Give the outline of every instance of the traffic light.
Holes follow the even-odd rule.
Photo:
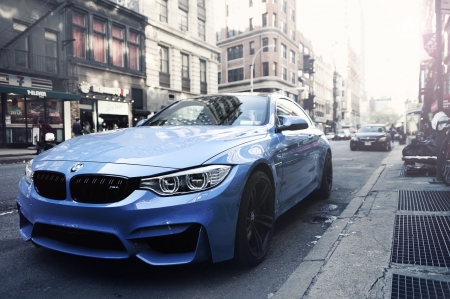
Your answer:
[[[308,98],[304,99],[304,104],[303,104],[305,109],[309,109],[310,110],[315,109],[315,105],[314,101],[315,95],[310,93],[309,92]]]

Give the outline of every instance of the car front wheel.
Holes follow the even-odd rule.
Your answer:
[[[274,226],[274,191],[271,182],[265,173],[261,171],[257,171],[251,175],[245,187],[239,209],[236,232],[235,259],[238,264],[249,266],[254,266],[260,263],[264,258],[268,251],[272,239]]]
[[[328,199],[331,194],[333,178],[333,172],[331,154],[330,152],[327,152],[325,159],[323,170],[321,183],[320,188],[315,191],[315,195],[323,199]]]

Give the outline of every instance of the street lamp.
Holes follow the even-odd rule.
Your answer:
[[[275,47],[277,45],[273,44],[271,45],[267,45],[260,48],[255,54],[252,61],[251,68],[251,92],[253,92],[253,76],[254,62],[256,57],[259,52],[265,48]]]

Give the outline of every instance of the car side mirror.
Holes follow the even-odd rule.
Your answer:
[[[309,126],[307,122],[307,121],[300,117],[296,116],[290,116],[282,115],[278,117],[281,123],[281,124],[277,126],[276,131],[278,133],[283,131],[292,130],[300,130],[307,129]]]

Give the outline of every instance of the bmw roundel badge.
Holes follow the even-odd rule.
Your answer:
[[[70,171],[72,172],[76,172],[82,169],[84,165],[81,163],[77,163],[77,164],[72,167],[71,167]]]

